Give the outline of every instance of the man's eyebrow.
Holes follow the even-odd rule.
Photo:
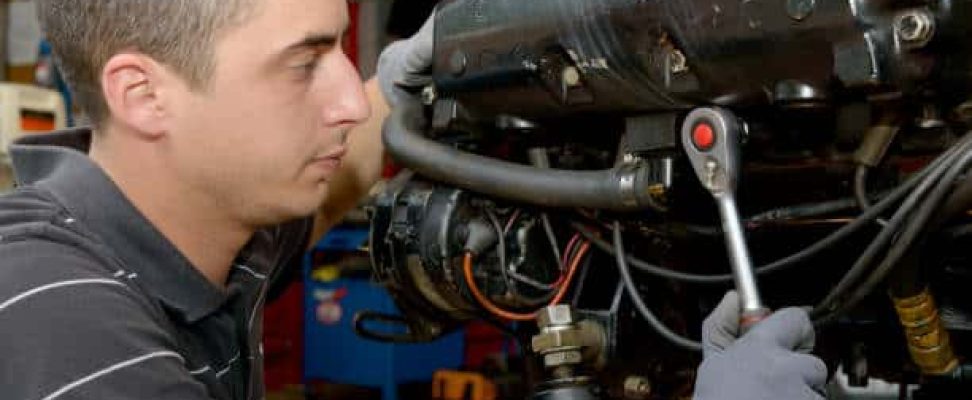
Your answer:
[[[331,46],[335,45],[338,41],[340,36],[338,34],[326,33],[318,33],[316,34],[311,34],[299,41],[288,46],[284,51],[287,52],[308,48]]]
[[[343,29],[337,32],[322,32],[309,34],[299,41],[288,46],[284,51],[284,53],[307,48],[327,47],[336,45],[344,34],[346,34],[350,27],[348,24],[345,24]]]

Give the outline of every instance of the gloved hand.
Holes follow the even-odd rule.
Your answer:
[[[734,291],[728,293],[714,311],[708,316],[703,325],[703,344],[704,360],[699,369],[696,381],[694,400],[789,400],[824,399],[827,371],[826,365],[818,358],[808,353],[813,347],[815,337],[813,326],[806,311],[798,308],[786,308],[775,311],[738,340],[740,308],[738,296]]]
[[[377,77],[382,93],[392,108],[419,101],[419,94],[422,88],[431,82],[431,70],[433,59],[434,35],[434,14],[424,24],[416,34],[407,39],[396,41],[385,48],[379,57],[377,68]]]

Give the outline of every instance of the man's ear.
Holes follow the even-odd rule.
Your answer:
[[[119,53],[109,59],[102,70],[101,81],[104,98],[111,114],[111,119],[130,128],[135,133],[148,140],[159,139],[166,131],[166,124],[169,113],[164,85],[168,82],[168,72],[159,64],[146,55],[135,53]]]

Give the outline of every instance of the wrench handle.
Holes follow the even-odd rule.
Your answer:
[[[742,310],[758,310],[763,308],[755,275],[750,258],[734,197],[733,192],[726,192],[714,195],[719,209],[729,257],[736,288],[740,296]]]

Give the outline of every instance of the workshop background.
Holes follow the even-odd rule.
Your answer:
[[[367,252],[367,223],[363,210],[358,209],[306,255],[303,270],[293,274],[289,284],[275,288],[270,295],[275,298],[266,309],[264,342],[268,399],[418,399],[425,398],[485,400],[496,398],[522,397],[521,373],[509,369],[518,365],[519,349],[494,328],[484,324],[476,324],[431,344],[415,345],[381,343],[362,339],[353,333],[353,316],[360,309],[395,313],[395,306],[385,290],[373,282]],[[34,2],[27,0],[0,1],[0,59],[5,60],[0,67],[0,192],[10,190],[13,184],[7,148],[17,137],[85,124],[85,117],[79,114],[64,83],[58,74],[38,23]],[[438,0],[360,0],[348,3],[353,23],[344,44],[349,56],[365,78],[372,76],[381,49],[393,39],[409,36],[419,28]]]

